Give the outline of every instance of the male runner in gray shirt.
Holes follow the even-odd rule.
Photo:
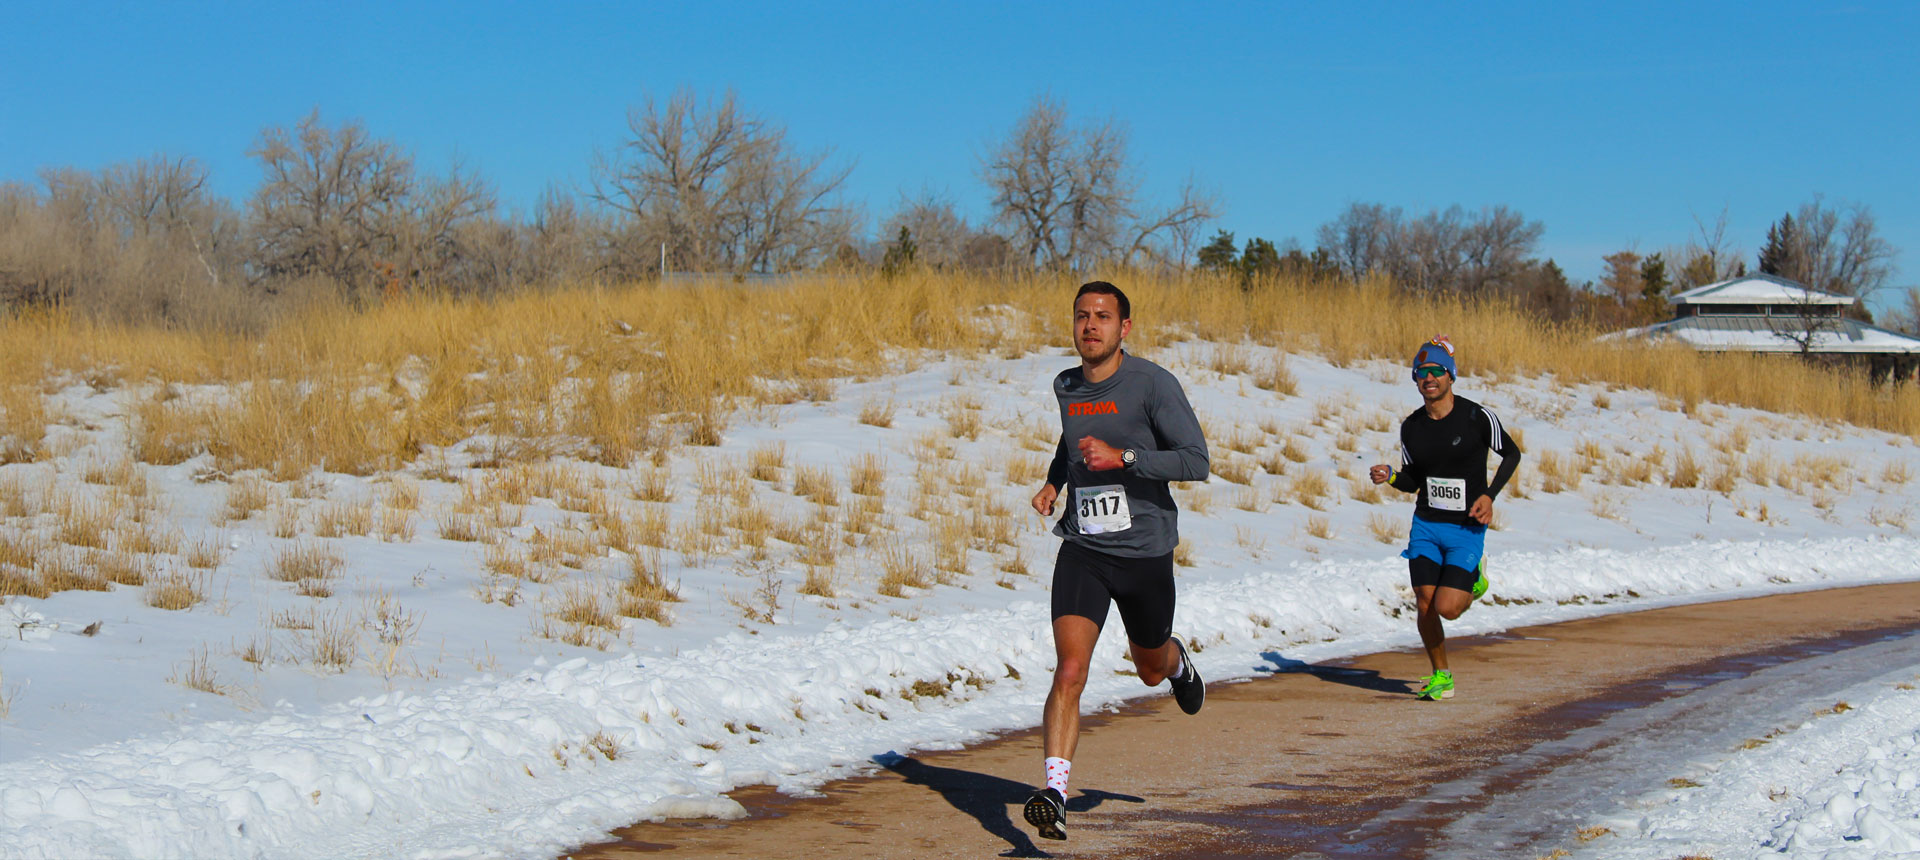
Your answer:
[[[1028,799],[1023,814],[1044,838],[1065,839],[1064,807],[1070,764],[1079,735],[1079,705],[1092,657],[1110,602],[1118,606],[1139,678],[1150,687],[1169,679],[1179,706],[1190,715],[1204,704],[1205,684],[1187,659],[1184,645],[1170,634],[1174,609],[1173,552],[1178,543],[1177,516],[1168,481],[1201,481],[1209,475],[1209,458],[1203,433],[1179,383],[1166,369],[1120,349],[1132,327],[1128,297],[1111,283],[1096,281],[1082,286],[1074,302],[1073,333],[1081,364],[1060,373],[1052,384],[1061,409],[1062,435],[1046,481],[1031,502],[1040,515],[1051,516],[1061,493],[1071,487],[1065,511],[1053,531],[1064,539],[1053,572],[1052,613],[1057,662],[1043,721],[1046,784]]]

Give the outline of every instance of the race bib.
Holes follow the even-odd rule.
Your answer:
[[[1437,510],[1456,512],[1463,512],[1467,508],[1465,496],[1466,492],[1465,479],[1451,478],[1427,477],[1427,499],[1430,506]]]
[[[1131,516],[1124,487],[1119,484],[1090,487],[1075,487],[1075,496],[1077,520],[1081,534],[1092,535],[1123,531],[1131,528]]]

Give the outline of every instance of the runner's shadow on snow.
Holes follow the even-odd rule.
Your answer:
[[[892,752],[873,757],[874,762],[899,775],[909,784],[923,786],[939,793],[954,808],[975,818],[987,832],[1006,841],[1010,848],[998,856],[1021,858],[1042,858],[1051,856],[1035,844],[1016,810],[1022,807],[1033,789],[1031,785],[962,769],[933,766]],[[1143,803],[1145,799],[1135,796],[1094,790],[1080,792],[1067,800],[1068,812],[1087,812],[1108,801]]]
[[[1270,665],[1257,667],[1255,671],[1271,675],[1295,673],[1309,674],[1321,680],[1379,692],[1402,694],[1409,694],[1415,691],[1412,682],[1382,677],[1377,671],[1333,666],[1317,666],[1286,657],[1275,651],[1265,651],[1261,655]]]

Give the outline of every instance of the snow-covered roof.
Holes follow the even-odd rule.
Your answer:
[[[1797,340],[1805,331],[1802,320],[1791,317],[1730,316],[1690,316],[1643,327],[1610,333],[1602,340],[1619,341],[1637,338],[1678,341],[1701,351],[1737,351],[1775,353],[1796,353],[1801,350]],[[1824,320],[1822,328],[1812,333],[1809,352],[1834,353],[1920,354],[1920,340],[1851,319],[1832,318]]]
[[[1708,304],[1777,305],[1781,304],[1850,305],[1855,304],[1856,298],[1816,290],[1792,280],[1764,274],[1758,274],[1725,280],[1699,287],[1674,295],[1669,301],[1675,305]]]

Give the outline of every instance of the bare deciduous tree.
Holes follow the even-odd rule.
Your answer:
[[[265,176],[252,202],[258,273],[271,280],[312,275],[326,275],[357,296],[373,289],[440,279],[448,262],[457,255],[459,227],[493,209],[493,196],[485,184],[454,169],[445,180],[417,179],[411,155],[390,141],[373,138],[359,121],[348,121],[336,129],[325,128],[316,109],[291,130],[276,126],[264,130],[250,154],[260,161]]]
[[[1545,228],[1504,205],[1487,207],[1474,216],[1456,205],[1407,222],[1399,209],[1377,204],[1353,203],[1336,219],[1321,226],[1316,234],[1322,252],[1348,278],[1357,280],[1372,272],[1385,272],[1406,288],[1416,290],[1448,290],[1472,293],[1521,290],[1530,256]]]
[[[784,129],[743,111],[730,90],[710,109],[703,111],[691,91],[679,91],[663,105],[649,99],[645,106],[628,111],[629,136],[614,153],[597,155],[593,171],[593,198],[624,216],[618,234],[625,245],[665,243],[673,266],[701,271],[762,272],[785,271],[808,266],[849,240],[857,214],[838,199],[852,167],[827,168],[828,153],[801,155],[786,142]],[[644,256],[643,249],[628,247],[627,254],[635,260]]]
[[[937,269],[956,267],[963,264],[968,241],[973,237],[973,231],[963,216],[959,215],[951,201],[929,190],[923,190],[917,197],[909,198],[903,194],[898,208],[881,224],[881,237],[895,237],[905,227],[915,246],[915,260],[921,264]]]
[[[1132,230],[1133,238],[1125,254],[1129,263],[1141,258],[1176,267],[1184,267],[1197,250],[1196,236],[1204,226],[1218,217],[1219,203],[1211,194],[1201,191],[1190,176],[1182,186],[1177,203],[1162,212],[1136,222]]]
[[[1044,97],[1037,99],[1008,136],[984,160],[980,175],[993,193],[994,222],[1031,265],[1085,267],[1101,261],[1140,256],[1177,259],[1182,265],[1201,226],[1216,215],[1217,204],[1191,181],[1184,186],[1180,200],[1166,211],[1138,219],[1136,205],[1137,182],[1127,156],[1127,131],[1114,121],[1070,128],[1064,105]]]
[[[1345,276],[1357,281],[1373,271],[1386,271],[1401,222],[1401,210],[1380,204],[1353,203],[1336,219],[1321,226],[1316,233],[1319,248],[1326,251]]]
[[[1801,206],[1796,215],[1785,216],[1770,229],[1768,246],[1762,252],[1762,268],[1819,290],[1849,296],[1866,296],[1884,287],[1891,276],[1896,249],[1878,234],[1876,220],[1868,206],[1853,203],[1841,209],[1827,207],[1819,197]]]
[[[1644,285],[1641,273],[1641,255],[1631,250],[1623,250],[1602,258],[1606,268],[1600,281],[1601,289],[1613,295],[1618,302],[1624,305],[1633,303],[1642,296]]]
[[[1696,212],[1693,216],[1697,233],[1683,248],[1670,255],[1675,261],[1683,261],[1676,280],[1676,290],[1681,291],[1743,275],[1745,271],[1742,252],[1733,246],[1727,236],[1729,214],[1724,206],[1711,225],[1701,219]]]

